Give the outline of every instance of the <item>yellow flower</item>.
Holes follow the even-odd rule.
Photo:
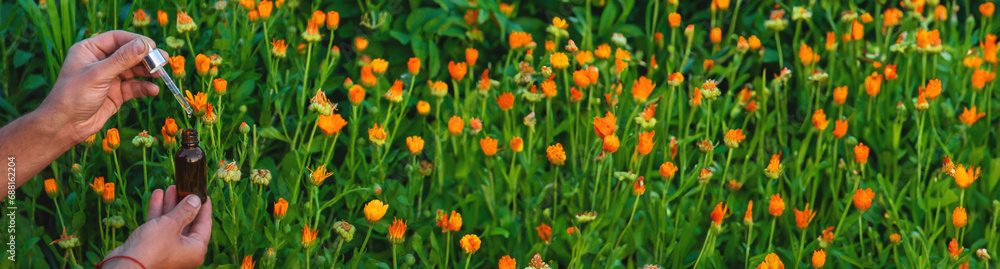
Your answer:
[[[383,203],[382,201],[376,199],[371,201],[365,205],[364,210],[363,210],[367,221],[371,224],[377,223],[384,215],[388,209],[388,205]]]
[[[481,242],[478,236],[474,234],[469,234],[464,236],[460,240],[460,244],[463,250],[467,253],[471,255],[478,251],[481,245]]]
[[[550,57],[550,62],[553,67],[557,69],[563,69],[569,66],[569,60],[567,55],[561,52],[555,52],[557,53],[553,53]]]
[[[567,21],[559,17],[554,17],[552,20],[552,25],[560,29],[566,29],[567,27]]]
[[[387,138],[387,134],[384,130],[383,126],[379,126],[378,123],[375,123],[372,128],[368,129],[369,138],[376,146],[380,146],[384,145],[385,141]]]

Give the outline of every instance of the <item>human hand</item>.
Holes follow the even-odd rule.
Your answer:
[[[117,247],[107,255],[105,259],[117,256],[127,256],[135,259],[147,268],[190,268],[202,265],[207,251],[207,246],[211,237],[212,223],[212,208],[211,199],[203,204],[196,195],[190,195],[178,202],[175,186],[170,186],[165,190],[155,190],[150,197],[149,209],[146,223],[135,229],[122,246]],[[135,262],[125,259],[114,259],[105,264],[109,268],[123,268],[140,267]]]
[[[151,76],[141,63],[142,59],[152,49],[156,48],[156,44],[149,38],[138,34],[117,30],[103,33],[76,43],[69,50],[53,89],[39,107],[49,122],[63,126],[61,133],[71,135],[70,139],[74,142],[80,142],[100,130],[109,118],[116,113],[123,103],[136,97],[155,96],[160,88],[152,82],[131,78],[139,76]],[[166,57],[166,52],[157,50]]]

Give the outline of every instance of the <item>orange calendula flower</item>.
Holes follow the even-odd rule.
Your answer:
[[[888,64],[885,69],[884,72],[885,76],[884,74],[886,80],[889,81],[896,79],[898,76],[897,72],[896,74],[897,66],[892,64]]]
[[[646,132],[643,132],[639,134],[638,142],[636,146],[636,151],[643,156],[648,155],[652,151],[654,144],[654,139],[655,131],[650,131]]]
[[[332,171],[327,173],[326,164],[324,164],[319,166],[314,170],[307,168],[310,172],[309,176],[310,182],[315,186],[319,186],[329,177],[333,175]]]
[[[652,92],[656,85],[649,79],[644,76],[642,76],[633,82],[632,93],[634,99],[636,103],[645,103],[649,96]]]
[[[138,9],[133,13],[133,17],[132,24],[138,27],[143,27],[147,26],[150,22],[150,18],[148,14],[142,9]]]
[[[753,222],[753,200],[749,200],[751,201],[748,201],[748,205],[744,218],[744,223],[752,226]]]
[[[590,81],[587,76],[587,71],[585,70],[578,70],[573,72],[572,78],[575,85],[581,88],[585,88],[589,86],[590,86]]]
[[[383,96],[384,97],[391,102],[396,103],[402,102],[403,96],[403,82],[397,79],[390,88]]]
[[[373,67],[370,65],[366,66],[361,67],[361,73],[360,71],[361,79],[362,83],[367,87],[373,87],[375,86],[377,82],[377,78],[373,72]]]
[[[954,178],[956,183],[959,187],[964,189],[968,187],[977,180],[980,174],[981,168],[975,168],[970,165],[967,169],[964,165],[960,164],[955,167]]]
[[[846,86],[839,86],[841,87],[836,87],[834,88],[833,97],[834,101],[837,105],[841,105],[844,104],[847,98],[848,92],[848,87]]]
[[[354,39],[354,44],[357,51],[364,51],[368,46],[369,42],[366,38],[362,37],[359,36]]]
[[[748,45],[751,50],[758,50],[761,46],[761,42],[759,38],[754,35],[751,35],[748,39]]]
[[[875,193],[869,188],[866,189],[858,189],[853,197],[853,202],[855,207],[860,210],[864,211],[870,208],[872,200],[875,196]]]
[[[983,17],[989,17],[993,16],[995,9],[994,3],[990,2],[987,2],[979,5],[979,11]]]
[[[319,25],[325,24],[326,18],[326,13],[322,11],[318,10],[317,10],[312,13],[312,16],[310,22]]]
[[[250,22],[255,22],[259,20],[259,14],[257,10],[251,10],[248,12],[248,16],[247,16]]]
[[[793,209],[795,215],[796,225],[801,229],[807,228],[809,224],[815,215],[816,214],[813,210],[809,208],[809,204],[807,203],[804,210],[802,212],[796,208]]]
[[[785,208],[785,204],[780,196],[780,192],[779,194],[775,194],[770,197],[769,208],[769,212],[772,216],[779,217],[782,215]]]
[[[228,83],[225,79],[219,78],[217,78],[213,80],[213,88],[217,94],[221,95],[225,95],[227,93],[227,89]]]
[[[554,17],[552,20],[552,25],[557,28],[562,29],[566,29],[568,25],[567,24],[566,20],[559,17]]]
[[[311,230],[308,226],[308,224],[305,224],[304,228],[300,231],[302,231],[302,243],[303,247],[308,248],[312,245],[316,238],[318,234],[318,230]]]
[[[279,198],[278,202],[274,202],[274,213],[276,217],[280,219],[280,218],[284,217],[287,211],[289,203],[284,199],[283,198]]]
[[[423,148],[424,144],[424,140],[420,137],[416,136],[411,136],[406,138],[406,143],[409,150],[411,154],[417,154],[421,152]]]
[[[463,236],[460,240],[460,244],[463,250],[470,255],[478,251],[481,245],[481,242],[478,236],[474,234],[470,234]]]
[[[979,90],[983,89],[986,83],[991,81],[995,78],[995,74],[991,72],[982,69],[978,69],[973,72],[973,74],[971,79],[971,83],[974,89]]]
[[[610,45],[606,44],[602,44],[598,46],[598,47],[594,52],[594,56],[600,59],[608,59],[610,56],[611,52]]]
[[[59,191],[57,182],[56,182],[54,178],[52,178],[44,180],[44,189],[47,194],[51,197],[55,196],[58,192]]]
[[[159,24],[159,25],[164,26],[169,22],[169,14],[162,10],[158,10],[157,13],[157,20]]]
[[[867,161],[869,153],[869,148],[865,145],[862,143],[860,143],[854,147],[855,158],[858,163],[862,164],[862,165],[867,163]]]
[[[802,64],[807,66],[816,61],[818,61],[818,57],[813,57],[815,56],[819,56],[813,52],[812,48],[805,44],[802,44],[799,49],[799,57],[800,61]]]
[[[724,202],[720,202],[715,206],[714,210],[710,213],[710,218],[715,226],[721,226],[723,220],[728,211],[728,206]]]
[[[420,102],[419,100],[416,106],[419,115],[427,115],[430,111],[430,106],[428,102],[421,100]]]
[[[594,55],[593,52],[589,51],[579,51],[576,55],[575,59],[578,64],[582,65],[589,64],[593,62]]]
[[[272,46],[271,51],[272,55],[273,55],[278,58],[285,58],[286,54],[287,46],[284,40],[272,40],[271,44]]]
[[[532,37],[530,33],[520,32],[516,32],[509,33],[508,41],[511,49],[518,49],[525,48],[528,44],[533,42]]]
[[[178,130],[178,126],[176,124],[174,119],[168,117],[165,120],[164,126],[161,130],[164,136],[175,136]]]
[[[323,133],[325,135],[330,136],[339,133],[343,127],[347,125],[347,121],[343,119],[340,114],[333,114],[328,116],[326,115],[319,115],[317,119],[317,125]]]
[[[460,80],[466,76],[468,69],[467,65],[465,62],[459,63],[456,64],[454,61],[450,61],[448,67],[450,74],[452,79],[459,80]]]
[[[461,133],[463,131],[464,127],[464,122],[461,118],[457,116],[453,116],[449,121],[448,124],[448,128],[449,132],[453,135],[457,135]]]
[[[544,95],[548,98],[552,98],[556,96],[557,94],[556,84],[552,79],[548,79],[542,83],[542,91]]]
[[[318,23],[314,20],[310,20],[307,24],[306,30],[301,33],[303,40],[310,42],[316,42],[321,41],[322,37],[319,32],[319,27],[322,23],[322,21]]]
[[[255,263],[253,260],[252,256],[244,256],[240,269],[253,269],[255,264]]]
[[[613,134],[606,136],[602,139],[603,141],[603,151],[607,153],[613,153],[617,151],[617,150],[620,146],[620,142],[617,136]]]
[[[985,116],[985,112],[979,112],[977,115],[977,107],[973,106],[970,111],[969,107],[965,107],[962,113],[958,117],[960,121],[968,125],[968,126],[972,126],[977,120]]]
[[[399,244],[404,242],[404,237],[407,227],[407,223],[403,221],[399,220],[394,217],[392,224],[388,228],[388,237],[389,241],[393,244]]]
[[[960,228],[964,227],[967,223],[967,218],[966,209],[963,207],[958,207],[954,209],[953,216],[952,215],[953,224],[955,228]]]
[[[941,93],[942,91],[942,87],[940,79],[934,79],[929,81],[924,89],[925,94],[927,99],[933,100],[938,97]]]
[[[722,32],[720,28],[716,27],[711,29],[710,34],[710,41],[714,44],[718,45],[721,41],[722,37]]]
[[[673,12],[668,15],[668,19],[670,26],[670,27],[675,28],[680,26],[681,20],[681,15],[675,12]]]
[[[948,249],[951,256],[956,257],[960,255],[963,251],[965,247],[960,247],[956,239],[953,238],[949,244],[949,245]]]
[[[666,162],[660,165],[659,171],[660,175],[664,177],[666,179],[670,179],[674,178],[675,175],[678,170],[678,168],[671,162]]]
[[[770,179],[775,179],[779,177],[782,170],[782,166],[780,161],[781,153],[777,154],[772,154],[769,163],[766,167],[764,172]]]
[[[835,32],[830,31],[832,32],[827,32],[826,36],[826,40],[825,47],[827,51],[833,51],[837,49],[836,36]]]
[[[179,34],[191,31],[196,31],[198,27],[196,23],[194,22],[192,17],[189,16],[186,12],[178,11],[176,15],[176,27]]]
[[[871,75],[865,78],[865,89],[867,94],[872,97],[876,96],[879,92],[881,87],[883,76],[878,74],[877,72],[873,72]]]
[[[512,258],[508,255],[504,255],[499,261],[498,269],[515,269],[516,267],[516,260]]]
[[[822,268],[825,264],[826,258],[826,254],[825,250],[821,249],[820,249],[813,252],[811,260],[813,267],[818,268]]]
[[[546,150],[546,154],[548,159],[553,165],[560,166],[564,165],[566,160],[566,154],[563,147],[559,142],[554,145],[549,146]]]
[[[708,59],[707,59],[703,61],[703,68],[706,72],[710,70],[714,67],[714,60]]]
[[[364,210],[363,210],[367,221],[371,224],[377,223],[384,215],[388,208],[388,205],[383,203],[382,201],[376,199],[371,201],[365,205]]]
[[[814,126],[816,129],[821,131],[826,129],[829,123],[823,110],[821,109],[817,109],[814,113],[812,117],[812,122]]]
[[[380,146],[384,145],[385,141],[387,138],[387,134],[384,130],[383,126],[379,126],[378,123],[375,123],[372,128],[368,129],[369,138],[376,146]]]
[[[448,218],[448,222],[447,227],[449,231],[458,231],[460,230],[462,225],[463,225],[463,220],[460,214],[455,211],[452,211],[450,216]]]
[[[835,127],[833,131],[833,135],[837,138],[841,138],[845,135],[848,128],[848,124],[847,120],[836,120],[835,125]]]
[[[382,75],[386,70],[388,66],[388,62],[380,58],[377,58],[371,61],[372,71],[377,75]]]
[[[617,120],[614,114],[610,112],[606,112],[605,117],[601,118],[602,117],[595,116],[594,121],[594,129],[597,136],[603,138],[609,135],[614,135],[616,128],[617,124]]]
[[[119,132],[117,128],[112,128],[106,131],[106,135],[102,142],[106,152],[110,152],[116,149],[120,146],[120,141]]]
[[[536,227],[536,230],[539,236],[543,242],[547,244],[551,243],[551,228],[548,224],[543,223]]]
[[[99,194],[99,195],[103,193],[104,188],[105,184],[105,178],[103,177],[95,177],[92,184],[91,182],[89,185],[95,193]]]
[[[551,55],[549,60],[552,66],[557,69],[563,69],[569,66],[569,60],[567,55],[561,52],[556,52]]]
[[[475,65],[478,58],[479,57],[479,53],[477,49],[471,48],[467,48],[465,51],[465,55],[467,64],[473,66]]]
[[[480,139],[480,141],[481,149],[486,156],[493,156],[496,154],[497,148],[497,140],[489,137],[487,137]]]
[[[511,149],[515,152],[519,152],[523,151],[523,139],[519,138],[521,137],[515,137],[510,140],[509,144]]]
[[[643,176],[639,176],[639,177],[634,184],[634,189],[633,187],[634,193],[635,195],[640,196],[644,194],[645,188],[644,182],[644,178]]]
[[[364,101],[366,91],[360,85],[354,84],[356,85],[352,85],[349,91],[349,98],[350,102],[354,105],[357,105]]]
[[[850,35],[852,40],[859,41],[857,40],[862,40],[864,37],[864,26],[859,21],[855,20],[854,20],[852,24]]]
[[[112,181],[107,183],[106,182],[102,193],[102,197],[105,202],[106,203],[110,203],[114,201],[115,199],[115,185]]]
[[[732,148],[738,148],[740,143],[746,138],[744,134],[742,129],[730,129],[726,134],[724,138],[724,142],[727,147]]]
[[[264,0],[257,4],[256,8],[261,19],[268,19],[274,7],[274,3],[271,1]]]
[[[175,77],[182,78],[185,76],[185,58],[179,55],[175,56],[169,57],[169,62],[172,69],[172,72]]]
[[[420,59],[415,57],[411,57],[407,63],[408,69],[409,72],[414,75],[418,74],[421,66],[421,61]]]

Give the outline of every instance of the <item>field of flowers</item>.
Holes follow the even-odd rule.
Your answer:
[[[558,1],[441,0],[379,1],[219,1],[19,0],[0,3],[0,126],[37,107],[52,86],[70,45],[98,33],[119,29],[147,35],[169,54],[170,72],[194,108],[194,117],[188,117],[162,84],[159,96],[130,101],[101,131],[68,152],[17,191],[17,262],[0,261],[1,268],[81,268],[95,265],[144,221],[150,191],[173,185],[178,129],[196,128],[209,163],[208,190],[214,205],[214,227],[205,266],[224,268],[752,268],[995,268],[1000,244],[996,220],[1000,215],[1000,120],[997,23],[992,2],[923,0],[821,1],[680,1],[580,0]]]

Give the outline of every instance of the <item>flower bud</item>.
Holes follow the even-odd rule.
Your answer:
[[[267,186],[272,179],[272,175],[269,170],[265,169],[253,169],[251,172],[250,179],[252,183],[262,186]]]
[[[374,184],[372,188],[372,192],[376,195],[381,195],[382,193],[382,189],[381,185],[376,183],[377,184]]]
[[[239,128],[239,130],[241,134],[245,134],[249,133],[250,129],[250,128],[246,122],[242,122]]]

